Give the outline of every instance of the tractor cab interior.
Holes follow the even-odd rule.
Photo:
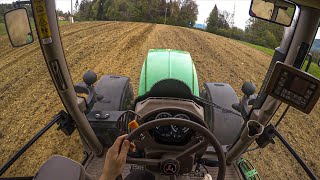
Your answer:
[[[31,3],[40,45],[55,87],[67,111],[61,111],[49,124],[24,146],[6,163],[0,169],[0,176],[44,133],[55,123],[59,124],[59,129],[69,136],[77,129],[80,135],[85,153],[85,157],[80,164],[63,156],[54,156],[44,163],[32,179],[40,180],[45,179],[98,179],[101,175],[106,156],[106,152],[120,135],[129,134],[125,139],[136,144],[136,152],[128,153],[124,170],[119,178],[125,177],[131,172],[138,170],[144,170],[153,173],[156,179],[203,179],[207,173],[214,179],[245,179],[248,173],[243,170],[241,156],[248,151],[250,145],[256,141],[260,149],[273,142],[273,138],[278,137],[306,172],[312,180],[317,177],[270,122],[281,103],[286,103],[288,108],[292,107],[304,113],[310,113],[320,98],[320,80],[301,69],[316,34],[320,21],[320,8],[318,0],[300,1],[274,1],[252,0],[250,12],[252,16],[287,26],[280,47],[276,49],[268,71],[259,93],[255,94],[256,88],[252,82],[245,82],[242,87],[243,97],[239,100],[235,90],[228,83],[214,82],[205,82],[202,91],[199,87],[197,73],[189,52],[167,49],[150,49],[141,71],[139,93],[135,99],[129,77],[114,75],[104,75],[99,81],[94,71],[87,71],[83,76],[83,82],[73,84],[66,62],[60,36],[55,9],[55,2],[51,0],[32,0],[24,3]],[[20,24],[24,30],[23,35],[17,36],[13,29],[22,28],[16,23],[11,23],[14,10],[6,14],[8,34],[13,45],[17,47],[34,42],[29,23]],[[38,20],[40,16],[47,18],[50,35],[41,32]],[[260,14],[253,8],[269,7],[271,2],[272,15]],[[29,21],[28,16],[20,6],[16,11],[25,21]],[[36,7],[46,7],[46,14],[38,14]],[[88,94],[84,98],[81,94]],[[22,0],[16,3],[23,4]],[[155,72],[159,68],[159,73]]]

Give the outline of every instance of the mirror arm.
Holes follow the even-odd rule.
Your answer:
[[[103,96],[97,94],[93,86],[88,86],[83,82],[81,82],[76,84],[75,83],[74,88],[76,93],[83,93],[88,95],[87,99],[86,97],[87,110],[86,109],[85,114],[89,113],[90,111],[93,107],[95,103],[103,99]]]
[[[256,99],[257,99],[257,95],[255,94],[251,95],[249,98],[248,105],[253,105]]]
[[[274,5],[274,9],[272,13],[271,21],[276,21],[278,14],[280,8],[278,7],[280,6]]]
[[[74,90],[75,88],[76,93],[83,93],[88,95],[90,92],[91,91],[87,88],[86,84],[79,82],[81,83],[78,83],[74,85]]]

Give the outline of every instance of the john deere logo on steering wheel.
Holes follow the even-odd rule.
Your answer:
[[[163,168],[163,172],[167,175],[172,175],[176,173],[177,171],[177,167],[175,163],[173,162],[166,162],[168,163],[164,164]]]

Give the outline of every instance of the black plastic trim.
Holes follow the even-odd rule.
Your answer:
[[[296,57],[295,61],[293,65],[296,68],[301,69],[307,55],[310,47],[310,45],[304,42],[302,42],[300,46],[299,51]]]

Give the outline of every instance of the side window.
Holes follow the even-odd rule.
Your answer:
[[[320,62],[319,63],[320,59],[320,29],[319,27],[317,34],[315,38],[312,46],[310,52],[311,53],[313,58],[312,59],[312,63],[310,65],[308,72],[314,76],[320,79],[320,66],[319,68]],[[304,69],[308,66],[309,58],[304,64]]]

